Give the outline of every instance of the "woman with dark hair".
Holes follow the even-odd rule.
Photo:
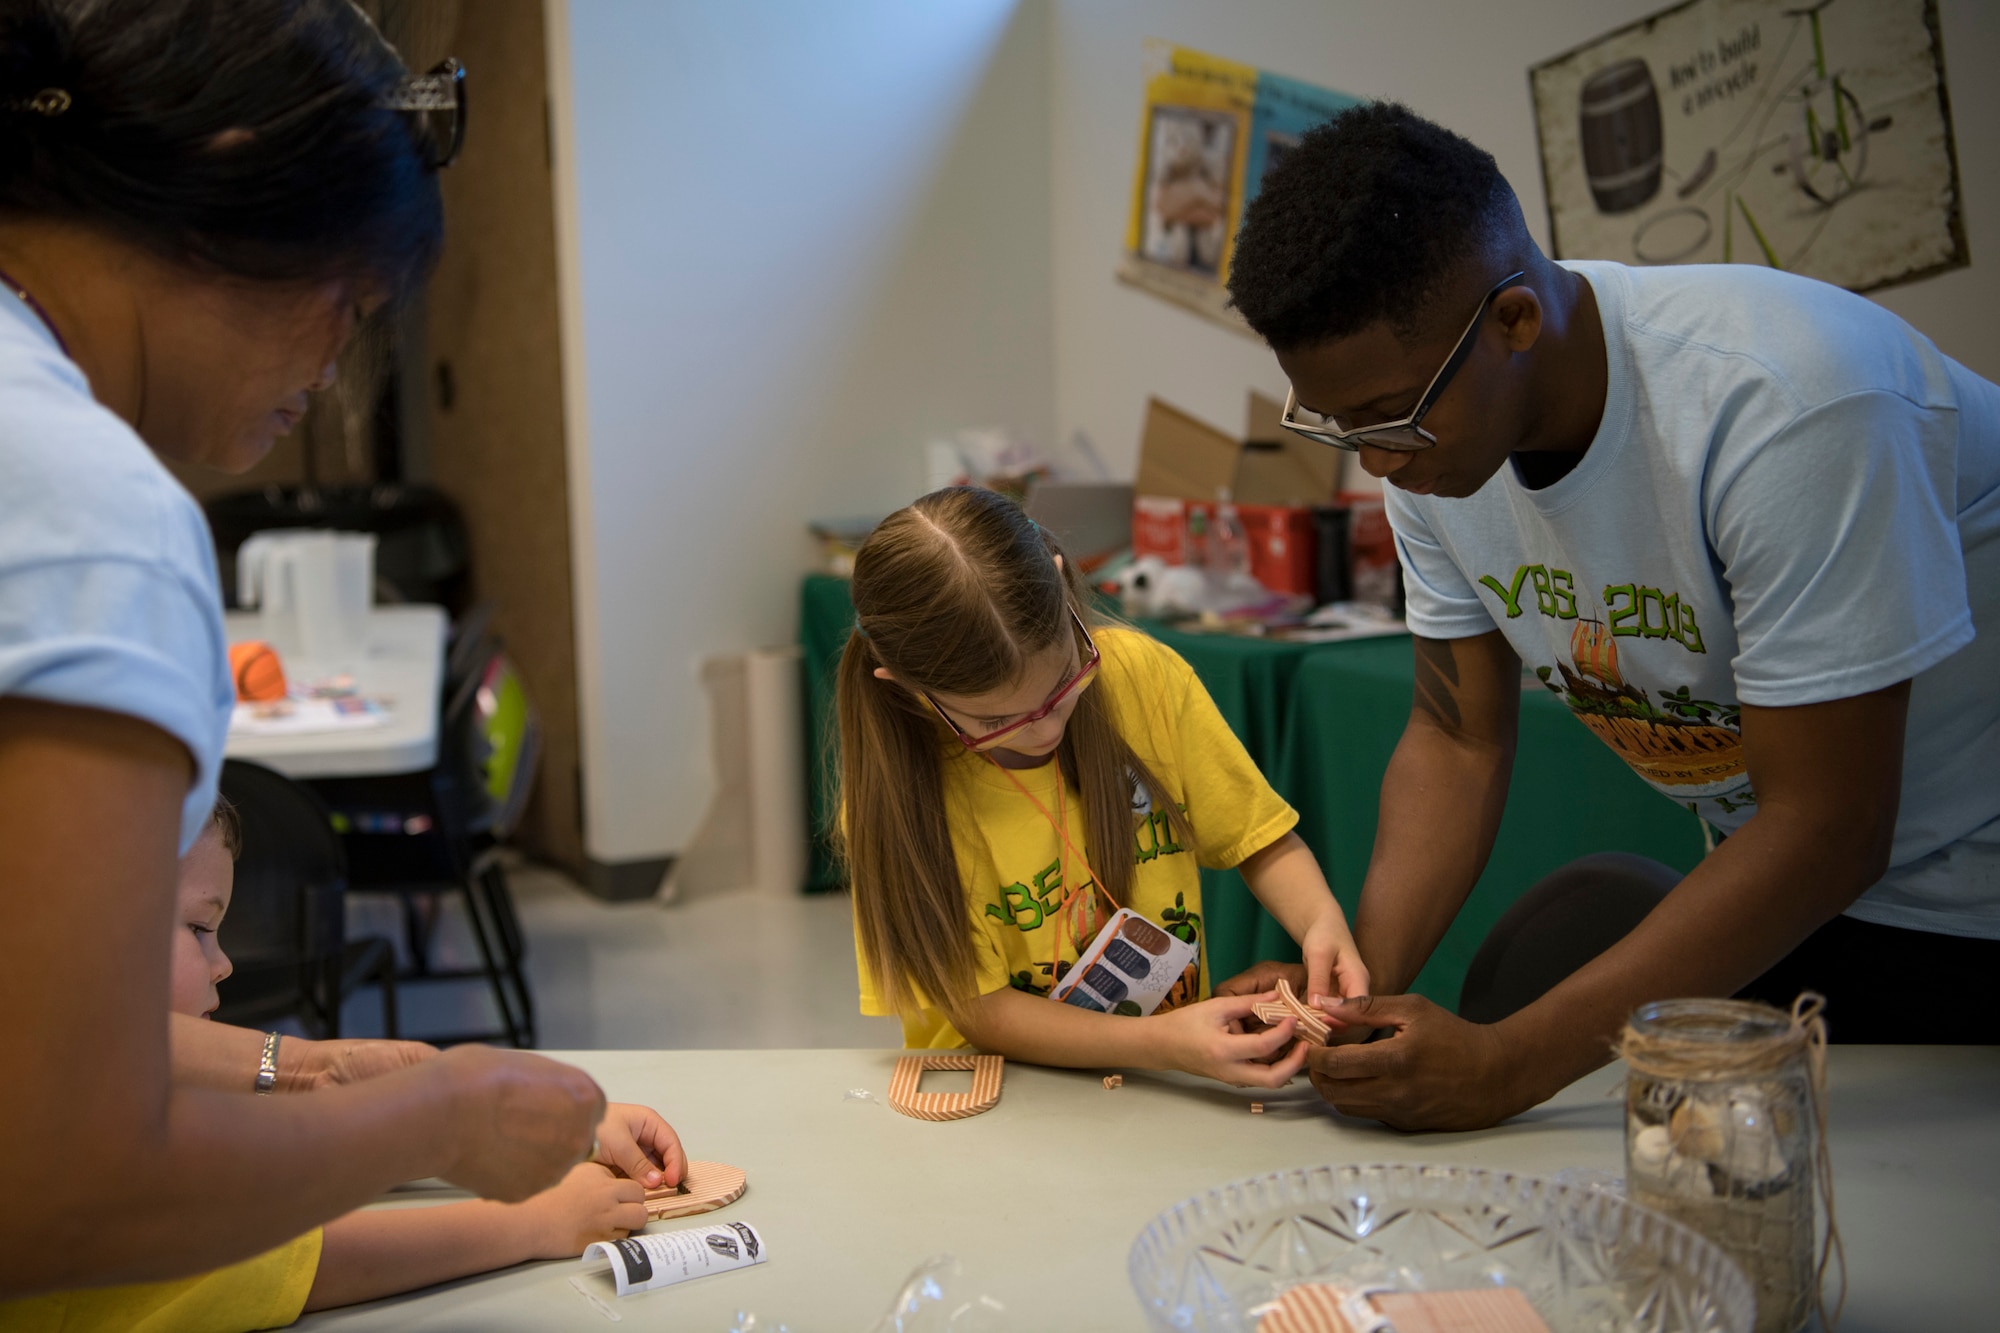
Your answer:
[[[242,471],[298,420],[358,321],[420,282],[440,245],[438,169],[453,148],[451,79],[415,80],[349,0],[0,0],[0,885],[12,944],[0,984],[0,1297],[183,1275],[259,1254],[407,1179],[441,1174],[487,1196],[516,1201],[556,1182],[589,1148],[603,1097],[583,1073],[531,1055],[461,1048],[310,1097],[251,1098],[277,1072],[272,1043],[228,1092],[193,1085],[169,1064],[166,950],[177,860],[210,818],[231,700],[215,567],[203,516],[155,455]]]

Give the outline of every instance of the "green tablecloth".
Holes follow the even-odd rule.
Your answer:
[[[1186,658],[1272,785],[1300,811],[1299,833],[1318,856],[1336,895],[1352,919],[1372,848],[1381,778],[1409,714],[1412,691],[1411,642],[1402,637],[1320,645],[1285,644],[1232,636],[1193,634],[1148,624],[1145,628]],[[1454,1009],[1466,967],[1488,929],[1518,896],[1549,871],[1591,851],[1622,850],[1652,856],[1684,872],[1701,857],[1703,841],[1696,817],[1649,789],[1553,697],[1538,689],[1522,698],[1520,736],[1506,814],[1487,870],[1413,989]],[[845,580],[814,574],[803,585],[800,635],[807,678],[809,735],[813,740],[809,782],[815,830],[825,828],[831,743],[833,671],[854,615]],[[1222,979],[1262,958],[1297,959],[1297,948],[1248,892],[1237,872],[1202,872],[1211,974]],[[821,838],[816,840],[809,888],[838,888],[838,875]],[[1440,826],[1457,815],[1439,811]]]

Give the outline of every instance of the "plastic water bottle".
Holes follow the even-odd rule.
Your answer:
[[[1222,487],[1217,489],[1217,501],[1208,536],[1207,567],[1215,583],[1225,588],[1234,585],[1249,577],[1251,565],[1249,541],[1239,515],[1233,503],[1230,487]]]

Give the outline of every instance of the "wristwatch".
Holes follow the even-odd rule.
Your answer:
[[[272,1032],[266,1034],[254,1086],[255,1093],[259,1095],[269,1094],[275,1086],[278,1071],[277,1052],[282,1033]]]

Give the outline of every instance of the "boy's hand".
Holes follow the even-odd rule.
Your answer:
[[[1142,1021],[1153,1024],[1160,1040],[1162,1063],[1172,1068],[1216,1079],[1237,1087],[1282,1088],[1305,1064],[1308,1044],[1294,1037],[1295,1020],[1288,1018],[1262,1031],[1247,1034],[1242,1030],[1256,1003],[1276,999],[1275,991],[1219,997],[1154,1015]]]
[[[599,1087],[584,1072],[537,1055],[462,1045],[437,1055],[411,1074],[447,1079],[452,1096],[444,1127],[457,1147],[456,1161],[443,1177],[484,1197],[507,1202],[521,1201],[553,1185],[589,1153],[593,1127],[603,1118],[604,1101]]]
[[[623,1238],[647,1225],[648,1217],[644,1203],[644,1187],[635,1180],[620,1177],[593,1161],[574,1166],[559,1184],[518,1206],[529,1216],[533,1257],[545,1259],[578,1258],[590,1244]]]
[[[649,1189],[678,1184],[686,1173],[686,1156],[676,1132],[655,1110],[635,1104],[609,1103],[597,1131],[597,1150],[594,1160],[615,1169]]]

